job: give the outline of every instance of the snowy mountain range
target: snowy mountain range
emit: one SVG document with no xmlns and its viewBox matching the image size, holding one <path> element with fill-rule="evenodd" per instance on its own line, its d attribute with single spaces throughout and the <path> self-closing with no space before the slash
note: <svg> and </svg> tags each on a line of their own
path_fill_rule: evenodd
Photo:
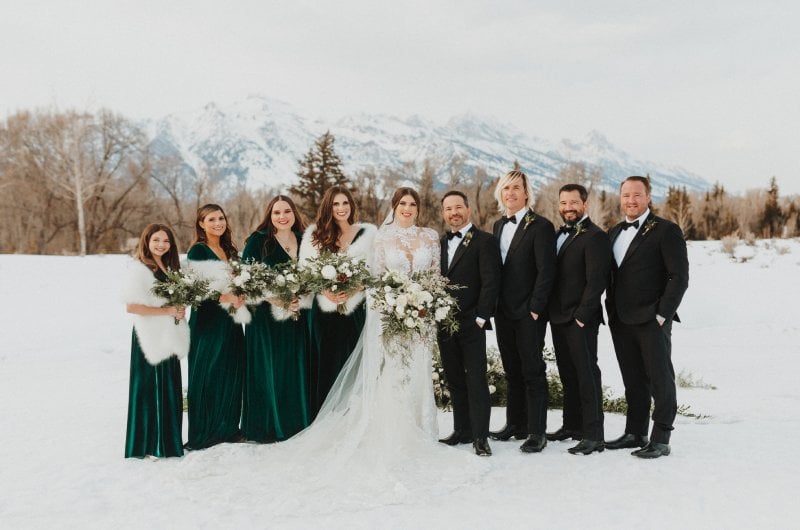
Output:
<svg viewBox="0 0 800 530">
<path fill-rule="evenodd" d="M 592 131 L 582 140 L 563 140 L 555 143 L 525 134 L 511 125 L 471 114 L 455 116 L 442 126 L 419 116 L 403 118 L 385 115 L 361 114 L 349 115 L 333 122 L 307 116 L 286 103 L 257 95 L 225 105 L 210 103 L 197 110 L 173 114 L 147 124 L 155 151 L 179 156 L 195 174 L 212 167 L 215 180 L 284 189 L 295 181 L 298 161 L 321 134 L 329 130 L 335 137 L 335 148 L 343 162 L 345 173 L 351 175 L 363 168 L 399 168 L 406 162 L 421 162 L 427 158 L 432 160 L 441 168 L 437 178 L 444 183 L 452 164 L 459 163 L 468 176 L 481 166 L 491 177 L 500 176 L 511 168 L 515 160 L 537 184 L 554 178 L 566 163 L 573 161 L 599 168 L 602 174 L 601 189 L 616 190 L 620 180 L 629 175 L 648 174 L 653 178 L 653 196 L 662 198 L 670 185 L 684 186 L 691 191 L 710 188 L 707 180 L 680 167 L 640 160 L 613 145 L 600 132 Z"/>
</svg>

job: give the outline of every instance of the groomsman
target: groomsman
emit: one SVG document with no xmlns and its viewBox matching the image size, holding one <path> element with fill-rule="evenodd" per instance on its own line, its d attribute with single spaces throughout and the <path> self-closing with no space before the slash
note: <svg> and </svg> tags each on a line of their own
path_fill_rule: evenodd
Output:
<svg viewBox="0 0 800 530">
<path fill-rule="evenodd" d="M 604 442 L 601 374 L 597 362 L 597 339 L 599 326 L 603 321 L 601 298 L 608 281 L 612 257 L 608 235 L 590 220 L 586 212 L 588 205 L 588 193 L 585 187 L 577 184 L 567 184 L 559 190 L 559 212 L 565 224 L 560 227 L 556 240 L 557 256 L 556 281 L 548 306 L 553 343 L 564 395 L 563 424 L 556 432 L 547 434 L 547 440 L 580 439 L 579 443 L 567 450 L 573 454 L 587 454 L 604 451 Z"/>
<path fill-rule="evenodd" d="M 551 222 L 532 211 L 533 195 L 529 179 L 522 171 L 514 170 L 500 178 L 495 191 L 495 197 L 504 216 L 494 223 L 493 233 L 499 244 L 503 264 L 501 289 L 495 319 L 497 340 L 507 381 L 508 395 L 505 428 L 491 433 L 492 439 L 506 441 L 512 437 L 526 440 L 519 449 L 528 453 L 540 452 L 547 445 L 545 436 L 548 394 L 545 363 L 542 357 L 546 327 L 546 309 L 554 280 L 556 259 L 554 229 Z"/>
<path fill-rule="evenodd" d="M 487 366 L 485 330 L 491 329 L 490 319 L 494 313 L 500 282 L 500 256 L 497 244 L 491 234 L 481 231 L 470 222 L 471 212 L 466 195 L 459 191 L 448 191 L 442 199 L 442 211 L 444 219 L 450 230 L 441 238 L 441 272 L 453 284 L 465 287 L 452 292 L 459 303 L 458 321 L 460 329 L 453 335 L 441 330 L 438 337 L 442 362 L 453 406 L 454 431 L 449 437 L 438 440 L 449 445 L 472 442 L 476 455 L 487 456 L 492 454 L 487 440 L 491 406 L 486 374 Z"/>
<path fill-rule="evenodd" d="M 671 359 L 671 329 L 673 320 L 680 321 L 676 312 L 688 285 L 689 268 L 686 245 L 681 230 L 676 224 L 654 215 L 649 208 L 651 188 L 649 178 L 631 175 L 621 185 L 621 208 L 626 220 L 609 230 L 614 259 L 606 304 L 614 346 L 622 374 L 628 408 L 625 432 L 621 437 L 606 443 L 608 449 L 641 448 L 631 453 L 640 458 L 655 458 L 670 455 L 669 442 L 677 407 L 674 371 Z M 649 441 L 647 437 L 651 397 L 654 403 L 653 424 Z"/>
</svg>

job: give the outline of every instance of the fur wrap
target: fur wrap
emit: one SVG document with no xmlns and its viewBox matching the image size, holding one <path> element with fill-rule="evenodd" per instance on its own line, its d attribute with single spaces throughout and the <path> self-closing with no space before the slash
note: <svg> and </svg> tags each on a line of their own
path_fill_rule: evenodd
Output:
<svg viewBox="0 0 800 530">
<path fill-rule="evenodd" d="M 193 270 L 200 276 L 209 281 L 209 287 L 210 291 L 222 294 L 229 293 L 231 279 L 227 264 L 226 262 L 211 260 L 203 260 L 201 261 L 189 260 L 186 265 Z M 236 323 L 243 324 L 249 324 L 253 318 L 246 305 L 242 305 L 231 315 L 230 310 L 233 304 L 227 303 L 218 303 L 226 311 Z"/>
<path fill-rule="evenodd" d="M 144 316 L 131 313 L 135 332 L 144 355 L 149 364 L 156 365 L 174 355 L 183 358 L 188 354 L 190 343 L 190 334 L 187 322 L 184 318 L 176 325 L 172 316 Z M 126 304 L 139 304 L 154 307 L 163 307 L 168 301 L 151 293 L 151 289 L 156 281 L 152 271 L 138 260 L 133 260 L 129 263 L 123 290 L 123 299 Z"/>
<path fill-rule="evenodd" d="M 345 253 L 351 257 L 358 257 L 365 260 L 367 267 L 371 269 L 373 264 L 374 246 L 374 239 L 377 233 L 377 229 L 374 225 L 366 223 L 357 223 L 353 225 L 359 230 L 365 230 L 348 248 Z M 312 224 L 306 230 L 303 236 L 298 256 L 301 261 L 319 256 L 319 250 L 311 244 L 312 234 L 316 225 Z M 361 302 L 365 300 L 366 295 L 364 291 L 360 291 L 353 294 L 345 303 L 345 314 L 352 314 Z M 317 294 L 316 299 L 321 311 L 326 312 L 333 312 L 337 310 L 337 305 L 329 300 L 323 294 Z M 305 307 L 311 307 L 311 302 L 309 298 Z M 305 302 L 301 300 L 301 305 Z"/>
</svg>

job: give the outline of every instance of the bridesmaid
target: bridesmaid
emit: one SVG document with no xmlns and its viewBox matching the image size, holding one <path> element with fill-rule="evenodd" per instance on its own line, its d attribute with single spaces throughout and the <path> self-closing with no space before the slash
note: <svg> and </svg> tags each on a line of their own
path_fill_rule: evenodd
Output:
<svg viewBox="0 0 800 530">
<path fill-rule="evenodd" d="M 300 311 L 300 318 L 296 321 L 288 319 L 288 313 L 267 301 L 259 305 L 246 329 L 247 358 L 242 425 L 245 437 L 248 441 L 263 442 L 283 441 L 304 429 L 309 423 L 306 381 L 306 361 L 308 344 L 306 311 Z M 243 253 L 243 259 L 253 259 L 271 266 L 297 258 L 304 223 L 293 201 L 288 197 L 280 195 L 269 201 L 264 219 L 248 238 Z M 299 310 L 299 301 L 294 301 L 288 309 Z"/>
<path fill-rule="evenodd" d="M 166 300 L 156 296 L 150 292 L 156 280 L 164 280 L 166 269 L 176 270 L 180 268 L 178 249 L 171 228 L 160 224 L 149 224 L 141 235 L 136 253 L 136 260 L 130 263 L 124 293 L 128 313 L 134 314 L 134 330 L 132 337 L 128 413 L 125 458 L 183 457 L 182 437 L 182 384 L 179 358 L 186 356 L 189 349 L 189 330 L 184 319 L 185 311 L 183 307 L 165 306 Z"/>
<path fill-rule="evenodd" d="M 226 310 L 220 304 L 225 303 L 237 308 L 243 304 L 243 299 L 227 292 L 219 296 L 218 300 L 204 300 L 190 318 L 191 344 L 189 356 L 188 409 L 189 433 L 186 447 L 191 450 L 206 448 L 219 443 L 243 441 L 240 426 L 245 355 L 245 346 L 242 326 L 234 322 Z M 229 279 L 226 266 L 227 261 L 237 256 L 237 250 L 232 238 L 232 231 L 222 208 L 215 204 L 207 204 L 198 209 L 195 227 L 195 238 L 187 256 L 190 266 L 200 274 L 211 280 L 211 289 L 223 293 L 227 290 Z"/>
<path fill-rule="evenodd" d="M 365 292 L 346 294 L 327 291 L 316 296 L 310 318 L 309 402 L 313 419 L 319 411 L 332 386 L 358 340 L 366 318 Z M 322 200 L 315 223 L 308 227 L 301 242 L 300 259 L 306 259 L 318 256 L 323 251 L 345 254 L 363 259 L 370 265 L 373 242 L 377 229 L 374 225 L 357 223 L 358 215 L 357 208 L 351 192 L 345 186 L 333 186 L 326 191 Z M 338 314 L 336 305 L 345 303 L 345 314 Z"/>
</svg>

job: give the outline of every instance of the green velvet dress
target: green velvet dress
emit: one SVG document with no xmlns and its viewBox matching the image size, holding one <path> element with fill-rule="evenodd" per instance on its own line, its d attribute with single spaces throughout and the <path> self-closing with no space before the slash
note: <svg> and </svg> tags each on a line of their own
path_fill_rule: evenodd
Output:
<svg viewBox="0 0 800 530">
<path fill-rule="evenodd" d="M 362 301 L 352 313 L 343 316 L 336 311 L 328 312 L 320 310 L 315 295 L 309 321 L 310 334 L 309 369 L 309 404 L 312 420 L 319 411 L 335 381 L 358 341 L 366 319 L 366 302 Z M 363 229 L 356 234 L 353 243 L 364 233 Z"/>
<path fill-rule="evenodd" d="M 206 300 L 193 310 L 190 319 L 191 342 L 188 358 L 188 439 L 186 447 L 193 450 L 209 447 L 218 443 L 239 441 L 241 437 L 240 422 L 242 407 L 242 387 L 244 374 L 245 348 L 242 326 L 234 321 L 216 300 Z M 204 243 L 197 243 L 190 248 L 186 258 L 191 261 L 219 260 L 213 251 Z"/>
<path fill-rule="evenodd" d="M 247 359 L 246 366 L 242 427 L 246 440 L 261 442 L 281 441 L 289 438 L 309 425 L 306 378 L 308 341 L 307 310 L 300 310 L 300 318 L 296 321 L 290 319 L 279 321 L 272 316 L 270 303 L 264 302 L 254 309 L 251 323 L 245 329 Z M 288 261 L 292 258 L 274 240 L 265 247 L 266 233 L 256 231 L 248 240 L 242 255 L 243 259 L 251 259 L 271 265 Z M 296 234 L 299 246 L 300 235 Z"/>
<path fill-rule="evenodd" d="M 180 361 L 175 355 L 154 366 L 148 363 L 144 356 L 137 337 L 134 330 L 132 337 L 127 428 L 125 448 L 125 458 L 133 457 L 142 458 L 148 455 L 158 457 L 183 457 L 182 436 L 183 409 L 182 404 L 182 386 Z"/>
</svg>

